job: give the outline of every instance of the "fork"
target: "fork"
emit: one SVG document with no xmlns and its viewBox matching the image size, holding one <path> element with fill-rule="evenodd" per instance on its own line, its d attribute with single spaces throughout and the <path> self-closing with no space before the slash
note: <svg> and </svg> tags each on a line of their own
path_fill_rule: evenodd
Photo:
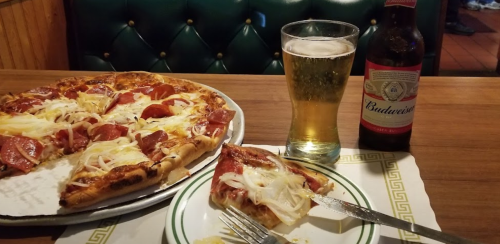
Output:
<svg viewBox="0 0 500 244">
<path fill-rule="evenodd" d="M 265 227 L 260 224 L 244 213 L 232 206 L 231 206 L 225 210 L 227 211 L 222 213 L 223 216 L 219 216 L 219 219 L 227 225 L 231 229 L 248 243 L 253 244 L 294 244 L 290 242 L 283 237 L 273 233 Z"/>
</svg>

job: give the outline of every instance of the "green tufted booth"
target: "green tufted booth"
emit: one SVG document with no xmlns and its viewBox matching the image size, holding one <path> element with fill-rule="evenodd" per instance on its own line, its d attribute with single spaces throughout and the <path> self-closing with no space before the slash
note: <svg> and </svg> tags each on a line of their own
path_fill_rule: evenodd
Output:
<svg viewBox="0 0 500 244">
<path fill-rule="evenodd" d="M 368 39 L 377 27 L 376 21 L 380 19 L 385 0 L 66 0 L 65 4 L 68 26 L 68 43 L 71 68 L 82 70 L 117 71 L 140 70 L 156 72 L 195 73 L 273 74 L 283 74 L 280 39 L 280 28 L 287 23 L 310 18 L 339 20 L 354 24 L 360 28 L 360 37 L 352 71 L 352 75 L 362 75 L 364 70 L 365 50 Z M 435 75 L 441 45 L 439 28 L 441 0 L 418 0 L 417 9 L 418 17 L 417 24 L 424 38 L 426 51 L 422 71 L 422 75 Z"/>
</svg>

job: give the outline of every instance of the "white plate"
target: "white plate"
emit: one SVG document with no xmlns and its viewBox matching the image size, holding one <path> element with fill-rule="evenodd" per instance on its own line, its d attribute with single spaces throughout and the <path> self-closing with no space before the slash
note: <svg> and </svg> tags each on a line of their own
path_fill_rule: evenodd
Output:
<svg viewBox="0 0 500 244">
<path fill-rule="evenodd" d="M 58 204 L 60 182 L 64 182 L 72 168 L 67 159 L 63 157 L 56 168 L 46 167 L 40 167 L 35 171 L 29 174 L 13 177 L 5 181 L 5 179 L 0 181 L 0 225 L 20 226 L 33 225 L 64 225 L 82 223 L 111 217 L 139 210 L 173 197 L 186 181 L 187 177 L 172 185 L 155 185 L 139 191 L 99 203 L 85 209 L 71 210 L 60 208 Z M 226 101 L 229 107 L 236 112 L 227 135 L 223 141 L 239 145 L 243 142 L 244 128 L 244 115 L 240 107 L 226 95 L 215 89 L 206 87 L 219 93 Z M 190 171 L 191 175 L 195 175 L 208 165 L 216 161 L 221 149 L 220 145 L 217 150 L 204 154 L 201 158 L 187 166 Z"/>
<path fill-rule="evenodd" d="M 187 182 L 182 189 L 177 192 L 168 209 L 166 220 L 166 235 L 169 244 L 188 244 L 207 237 L 218 236 L 226 243 L 246 243 L 230 230 L 217 218 L 221 214 L 221 210 L 209 200 L 209 193 L 215 167 L 212 165 Z M 305 217 L 292 226 L 281 224 L 272 230 L 277 233 L 284 236 L 290 241 L 294 243 L 320 244 L 325 243 L 338 243 L 349 244 L 353 243 L 366 244 L 378 244 L 380 226 L 375 224 L 345 216 L 319 206 L 314 206 Z M 327 195 L 371 209 L 374 209 L 373 203 L 361 189 L 344 176 L 327 166 L 304 163 L 307 168 L 324 174 L 335 184 L 334 190 Z"/>
</svg>

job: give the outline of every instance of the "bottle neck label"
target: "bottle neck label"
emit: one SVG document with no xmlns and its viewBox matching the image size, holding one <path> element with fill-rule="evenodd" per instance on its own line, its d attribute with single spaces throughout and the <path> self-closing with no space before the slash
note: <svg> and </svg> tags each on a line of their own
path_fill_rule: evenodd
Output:
<svg viewBox="0 0 500 244">
<path fill-rule="evenodd" d="M 401 6 L 405 7 L 414 8 L 416 7 L 417 0 L 386 0 L 385 7 L 392 6 Z"/>
<path fill-rule="evenodd" d="M 415 107 L 421 68 L 421 64 L 407 67 L 394 67 L 378 65 L 367 60 L 366 63 L 361 114 L 361 124 L 368 129 L 379 133 L 388 134 L 401 134 L 409 131 L 412 127 L 413 118 Z"/>
</svg>

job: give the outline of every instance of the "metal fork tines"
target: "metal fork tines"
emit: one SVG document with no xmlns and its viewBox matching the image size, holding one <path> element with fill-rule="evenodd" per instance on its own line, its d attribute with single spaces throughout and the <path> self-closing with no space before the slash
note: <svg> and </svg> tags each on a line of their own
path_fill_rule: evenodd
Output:
<svg viewBox="0 0 500 244">
<path fill-rule="evenodd" d="M 219 216 L 219 219 L 227 225 L 231 229 L 242 238 L 247 242 L 253 244 L 263 244 L 290 243 L 277 236 L 273 235 L 268 229 L 257 222 L 239 210 L 231 206 L 225 210 L 227 211 L 221 214 L 225 217 Z"/>
</svg>

